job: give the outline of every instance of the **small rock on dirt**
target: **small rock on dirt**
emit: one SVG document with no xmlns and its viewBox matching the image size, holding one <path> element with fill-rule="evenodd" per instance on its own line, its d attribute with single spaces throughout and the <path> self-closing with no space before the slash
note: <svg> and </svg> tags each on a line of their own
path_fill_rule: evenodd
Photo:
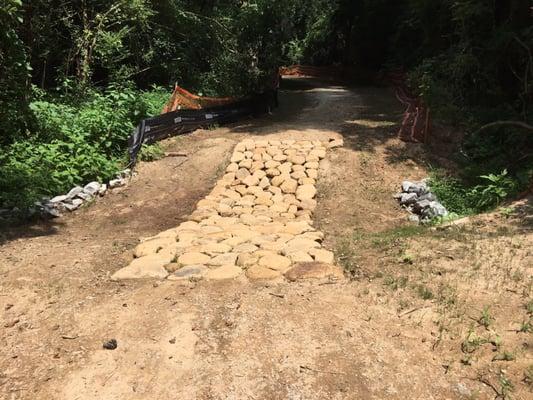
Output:
<svg viewBox="0 0 533 400">
<path fill-rule="evenodd" d="M 115 350 L 118 346 L 117 340 L 115 339 L 111 339 L 103 343 L 103 348 L 109 350 Z"/>
</svg>

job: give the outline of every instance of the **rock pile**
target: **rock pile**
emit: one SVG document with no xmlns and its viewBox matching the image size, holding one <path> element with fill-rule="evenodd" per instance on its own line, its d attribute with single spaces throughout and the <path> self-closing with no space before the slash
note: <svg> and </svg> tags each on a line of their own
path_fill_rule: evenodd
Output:
<svg viewBox="0 0 533 400">
<path fill-rule="evenodd" d="M 438 201 L 436 196 L 431 192 L 430 188 L 427 184 L 427 180 L 423 180 L 419 182 L 404 181 L 401 186 L 402 191 L 394 196 L 399 202 L 403 206 L 411 213 L 410 220 L 414 222 L 428 223 L 435 218 L 448 216 L 448 212 L 444 206 Z"/>
<path fill-rule="evenodd" d="M 188 221 L 174 228 L 142 241 L 134 250 L 134 259 L 129 265 L 114 274 L 113 279 L 154 278 L 177 280 L 202 279 L 221 280 L 245 275 L 249 280 L 281 278 L 284 274 L 292 281 L 296 272 L 290 273 L 292 267 L 299 264 L 319 266 L 321 276 L 342 276 L 342 271 L 334 266 L 334 253 L 322 248 L 323 234 L 312 227 L 312 213 L 316 206 L 316 183 L 320 162 L 326 155 L 327 148 L 342 145 L 338 139 L 331 142 L 283 140 L 245 140 L 236 146 L 225 174 L 206 198 L 200 201 Z M 307 277 L 313 275 L 308 268 L 303 268 Z"/>
<path fill-rule="evenodd" d="M 95 181 L 89 183 L 83 187 L 77 185 L 64 195 L 59 195 L 52 198 L 45 198 L 41 201 L 34 203 L 36 210 L 44 215 L 54 217 L 60 217 L 64 211 L 72 212 L 77 209 L 82 205 L 93 200 L 98 197 L 104 196 L 108 190 L 118 187 L 126 185 L 128 179 L 131 177 L 132 173 L 130 169 L 127 169 L 118 173 L 117 177 L 109 182 L 109 184 L 102 184 Z"/>
</svg>

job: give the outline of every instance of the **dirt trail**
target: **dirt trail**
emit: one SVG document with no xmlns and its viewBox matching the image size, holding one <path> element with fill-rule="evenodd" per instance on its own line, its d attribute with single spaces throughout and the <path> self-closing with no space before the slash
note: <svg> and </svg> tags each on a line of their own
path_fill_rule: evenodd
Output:
<svg viewBox="0 0 533 400">
<path fill-rule="evenodd" d="M 166 149 L 187 152 L 188 158 L 169 158 L 140 165 L 137 175 L 129 186 L 68 217 L 46 223 L 3 230 L 0 251 L 0 398 L 13 399 L 316 399 L 492 399 L 503 386 L 494 381 L 495 370 L 479 378 L 479 369 L 462 369 L 460 359 L 460 334 L 439 335 L 439 302 L 415 296 L 405 285 L 390 291 L 390 282 L 400 274 L 428 282 L 434 260 L 425 246 L 417 251 L 408 271 L 397 259 L 413 246 L 422 246 L 412 230 L 405 234 L 406 216 L 390 198 L 402 179 L 425 177 L 425 154 L 420 148 L 404 145 L 395 138 L 399 111 L 394 97 L 386 89 L 366 88 L 353 89 L 304 79 L 290 80 L 281 96 L 281 108 L 271 117 L 167 140 Z M 168 281 L 111 282 L 110 275 L 128 263 L 137 240 L 176 226 L 192 212 L 198 200 L 206 196 L 223 173 L 234 145 L 246 137 L 304 138 L 337 133 L 344 135 L 345 147 L 328 153 L 329 170 L 319 178 L 315 225 L 325 233 L 325 242 L 356 280 L 331 284 L 278 282 L 259 284 L 235 281 L 180 284 Z M 512 232 L 514 243 L 522 243 L 510 257 L 524 279 L 513 281 L 515 293 L 508 294 L 509 316 L 516 315 L 531 293 L 523 293 L 529 278 L 531 232 L 519 224 Z M 518 374 L 531 362 L 531 336 L 520 336 L 516 343 L 526 343 L 507 375 L 515 382 L 515 398 L 526 398 L 528 390 Z M 451 251 L 469 237 L 431 235 L 424 239 L 435 249 Z M 449 270 L 460 270 L 462 258 L 477 257 L 476 253 L 456 250 Z M 111 337 L 118 340 L 117 350 L 102 350 L 102 343 Z"/>
</svg>

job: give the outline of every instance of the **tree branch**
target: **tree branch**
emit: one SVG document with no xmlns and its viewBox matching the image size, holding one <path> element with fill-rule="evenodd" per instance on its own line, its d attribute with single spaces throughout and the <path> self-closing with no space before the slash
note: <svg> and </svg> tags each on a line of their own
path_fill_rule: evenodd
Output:
<svg viewBox="0 0 533 400">
<path fill-rule="evenodd" d="M 478 129 L 475 133 L 476 134 L 488 129 L 495 127 L 504 126 L 513 126 L 522 128 L 531 131 L 533 131 L 533 126 L 521 121 L 513 121 L 508 120 L 504 121 L 496 121 L 485 125 Z"/>
</svg>

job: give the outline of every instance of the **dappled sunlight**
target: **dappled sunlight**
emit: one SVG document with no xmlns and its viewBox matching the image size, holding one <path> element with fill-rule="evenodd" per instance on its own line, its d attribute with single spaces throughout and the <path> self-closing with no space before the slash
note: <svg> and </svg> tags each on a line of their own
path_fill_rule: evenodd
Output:
<svg viewBox="0 0 533 400">
<path fill-rule="evenodd" d="M 381 121 L 365 119 L 359 119 L 355 120 L 348 120 L 344 122 L 347 124 L 356 125 L 367 128 L 392 127 L 391 126 L 397 125 L 397 122 L 389 121 Z"/>
</svg>

